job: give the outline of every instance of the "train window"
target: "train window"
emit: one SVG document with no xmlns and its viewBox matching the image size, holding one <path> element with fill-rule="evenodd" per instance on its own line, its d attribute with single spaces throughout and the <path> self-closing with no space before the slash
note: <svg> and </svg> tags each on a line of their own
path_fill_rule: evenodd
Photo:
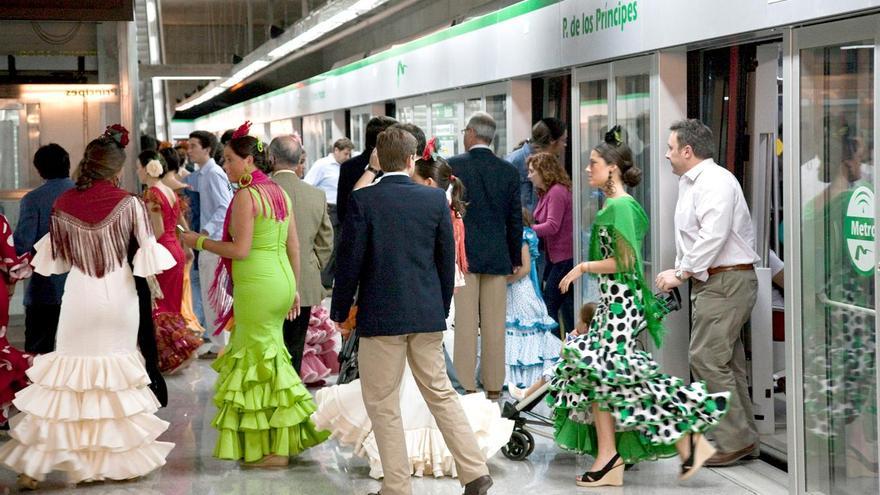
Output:
<svg viewBox="0 0 880 495">
<path fill-rule="evenodd" d="M 434 103 L 431 108 L 431 135 L 437 137 L 439 153 L 445 157 L 449 157 L 459 153 L 460 138 L 459 133 L 459 129 L 463 127 L 462 123 L 463 117 L 463 107 L 461 103 L 451 102 L 444 102 L 440 103 Z M 420 125 L 417 121 L 415 125 Z"/>
</svg>

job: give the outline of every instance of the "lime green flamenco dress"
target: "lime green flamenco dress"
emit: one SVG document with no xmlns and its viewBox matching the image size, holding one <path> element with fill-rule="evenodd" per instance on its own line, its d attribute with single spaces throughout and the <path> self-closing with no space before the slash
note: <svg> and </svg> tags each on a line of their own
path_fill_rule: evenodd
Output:
<svg viewBox="0 0 880 495">
<path fill-rule="evenodd" d="M 276 185 L 265 183 L 240 190 L 237 194 L 250 193 L 257 205 L 262 205 L 254 221 L 252 249 L 246 259 L 232 261 L 231 266 L 233 293 L 234 328 L 225 353 L 211 365 L 219 374 L 215 388 L 214 402 L 219 410 L 211 424 L 220 432 L 214 452 L 215 458 L 255 462 L 268 455 L 294 456 L 308 448 L 319 444 L 329 437 L 329 432 L 318 430 L 309 418 L 316 409 L 313 399 L 292 366 L 291 358 L 283 342 L 282 325 L 294 300 L 297 285 L 287 256 L 287 233 L 290 215 L 284 215 L 282 220 L 272 213 L 272 205 L 278 203 L 266 198 L 280 192 L 290 212 L 290 199 Z"/>
<path fill-rule="evenodd" d="M 555 440 L 562 448 L 595 457 L 598 450 L 598 440 L 592 416 L 592 404 L 596 402 L 601 410 L 610 412 L 615 419 L 617 451 L 628 464 L 678 455 L 674 444 L 687 433 L 702 433 L 716 424 L 726 412 L 729 393 L 709 394 L 701 381 L 687 385 L 679 378 L 663 374 L 650 354 L 638 349 L 637 336 L 646 329 L 659 347 L 662 339 L 662 318 L 667 312 L 664 305 L 653 297 L 642 272 L 641 245 L 648 228 L 647 217 L 639 204 L 630 197 L 607 199 L 605 208 L 598 213 L 591 235 L 590 260 L 615 258 L 619 273 L 598 275 L 601 298 L 589 329 L 585 334 L 566 343 L 549 384 L 548 402 L 554 412 Z"/>
</svg>

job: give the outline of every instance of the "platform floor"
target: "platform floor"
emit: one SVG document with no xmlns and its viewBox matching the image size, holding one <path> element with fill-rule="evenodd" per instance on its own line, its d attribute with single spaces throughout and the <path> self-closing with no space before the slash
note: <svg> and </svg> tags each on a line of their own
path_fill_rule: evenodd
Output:
<svg viewBox="0 0 880 495">
<path fill-rule="evenodd" d="M 230 494 L 313 495 L 345 494 L 364 495 L 380 485 L 368 476 L 368 463 L 331 440 L 293 460 L 285 470 L 244 470 L 237 463 L 216 460 L 211 456 L 217 432 L 209 425 L 215 410 L 210 401 L 215 374 L 207 361 L 201 360 L 180 374 L 168 378 L 170 405 L 158 414 L 172 425 L 160 439 L 176 443 L 165 467 L 137 481 L 86 484 L 76 487 L 76 494 Z M 580 466 L 589 460 L 560 450 L 549 440 L 539 438 L 535 451 L 525 462 L 510 462 L 499 453 L 489 462 L 496 484 L 491 494 L 535 494 L 546 495 L 589 493 L 638 495 L 659 494 L 765 495 L 786 494 L 787 474 L 759 461 L 731 468 L 703 470 L 687 483 L 679 484 L 676 478 L 678 463 L 673 459 L 639 465 L 627 474 L 624 488 L 591 489 L 577 488 L 572 481 Z M 414 479 L 414 493 L 421 495 L 444 495 L 461 494 L 457 480 L 442 478 L 438 479 Z M 41 492 L 56 493 L 73 489 L 60 474 L 53 474 L 41 485 Z M 14 473 L 0 467 L 0 493 L 16 493 Z"/>
</svg>

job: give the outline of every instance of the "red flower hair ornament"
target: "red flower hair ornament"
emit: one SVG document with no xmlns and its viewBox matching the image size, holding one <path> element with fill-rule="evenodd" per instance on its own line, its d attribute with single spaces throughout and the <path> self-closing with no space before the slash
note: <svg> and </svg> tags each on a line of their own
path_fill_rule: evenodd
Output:
<svg viewBox="0 0 880 495">
<path fill-rule="evenodd" d="M 103 135 L 115 141 L 120 147 L 125 148 L 129 143 L 129 131 L 125 127 L 120 124 L 114 124 L 107 127 Z"/>
<path fill-rule="evenodd" d="M 243 123 L 232 135 L 232 139 L 236 139 L 238 138 L 247 136 L 252 125 L 252 123 L 248 120 Z"/>
<path fill-rule="evenodd" d="M 423 154 L 421 158 L 426 161 L 433 160 L 436 153 L 436 148 L 437 138 L 433 136 L 426 144 Z"/>
<path fill-rule="evenodd" d="M 249 131 L 252 125 L 251 121 L 246 121 L 232 134 L 232 139 L 236 139 L 242 137 L 249 136 Z M 257 147 L 258 151 L 262 153 L 264 149 L 262 141 L 258 138 L 256 138 L 257 142 Z"/>
</svg>

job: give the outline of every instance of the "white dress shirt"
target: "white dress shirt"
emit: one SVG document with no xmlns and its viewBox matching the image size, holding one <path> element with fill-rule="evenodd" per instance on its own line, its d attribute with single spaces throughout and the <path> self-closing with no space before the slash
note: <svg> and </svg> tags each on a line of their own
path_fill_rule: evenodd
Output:
<svg viewBox="0 0 880 495">
<path fill-rule="evenodd" d="M 327 156 L 315 161 L 303 180 L 307 183 L 316 187 L 324 191 L 327 199 L 327 203 L 333 205 L 337 204 L 337 192 L 341 166 L 336 160 L 332 152 Z"/>
<path fill-rule="evenodd" d="M 740 186 L 733 174 L 710 159 L 702 161 L 679 179 L 679 194 L 675 212 L 676 258 L 676 268 L 693 273 L 694 278 L 701 281 L 708 280 L 708 268 L 757 263 L 760 259 L 755 250 L 755 235 L 749 210 Z"/>
</svg>

